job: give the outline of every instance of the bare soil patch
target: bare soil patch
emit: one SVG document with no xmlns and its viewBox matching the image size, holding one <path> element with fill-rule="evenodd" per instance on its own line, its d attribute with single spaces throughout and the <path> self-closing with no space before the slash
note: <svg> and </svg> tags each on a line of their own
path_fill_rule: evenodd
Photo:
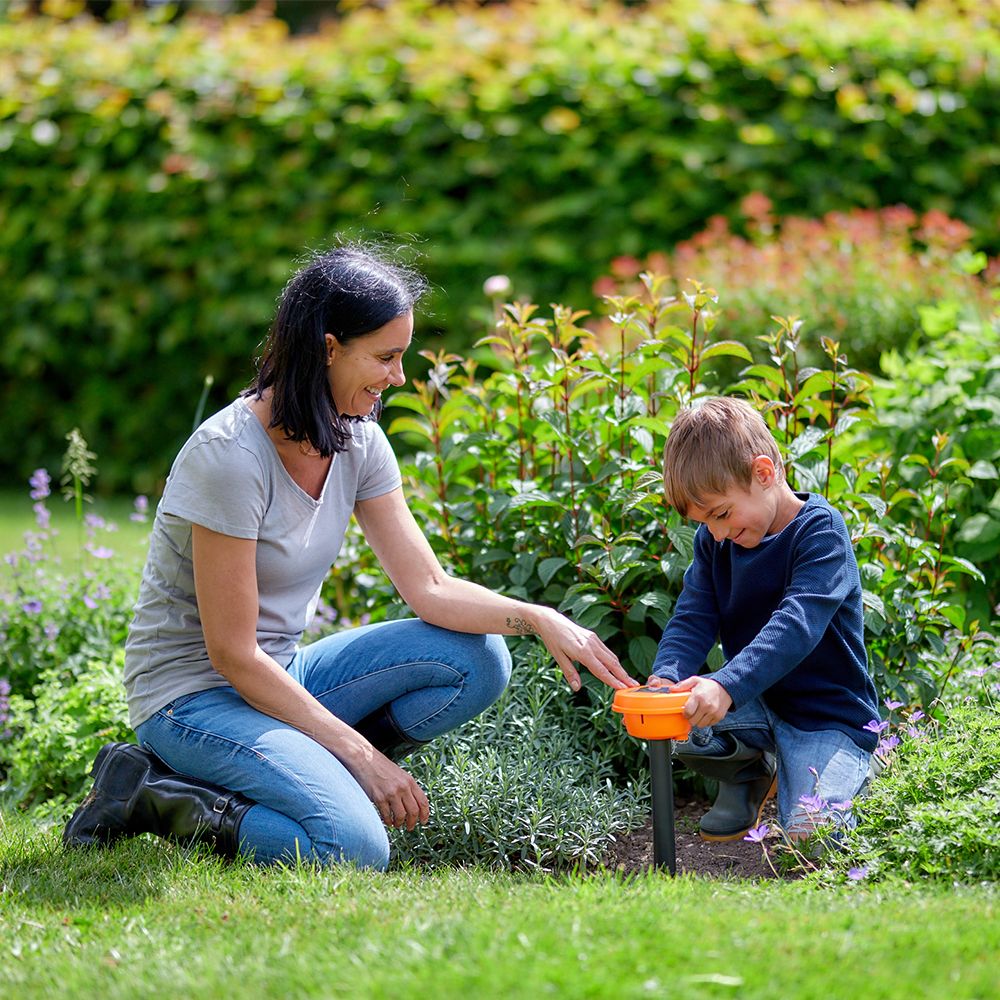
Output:
<svg viewBox="0 0 1000 1000">
<path fill-rule="evenodd" d="M 675 802 L 675 824 L 677 872 L 694 874 L 712 879 L 731 879 L 772 880 L 776 877 L 764 857 L 762 845 L 741 840 L 718 843 L 703 841 L 698 832 L 698 821 L 711 804 L 705 801 L 679 798 Z M 610 850 L 607 864 L 609 868 L 628 874 L 644 871 L 653 867 L 652 822 L 650 818 L 644 826 L 619 837 Z M 776 822 L 775 807 L 773 798 L 765 808 L 763 819 L 773 830 Z M 768 846 L 778 843 L 777 835 L 772 833 L 767 840 Z M 781 875 L 790 878 L 795 875 Z"/>
</svg>

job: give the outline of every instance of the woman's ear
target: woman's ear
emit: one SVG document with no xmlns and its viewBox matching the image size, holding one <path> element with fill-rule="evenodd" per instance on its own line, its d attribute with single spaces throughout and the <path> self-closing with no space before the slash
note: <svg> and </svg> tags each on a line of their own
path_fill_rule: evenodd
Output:
<svg viewBox="0 0 1000 1000">
<path fill-rule="evenodd" d="M 325 334 L 326 356 L 326 363 L 327 367 L 331 366 L 333 361 L 336 349 L 338 345 L 336 338 L 331 333 Z"/>
<path fill-rule="evenodd" d="M 773 460 L 769 457 L 765 455 L 759 455 L 752 460 L 752 477 L 756 481 L 763 487 L 767 487 L 773 484 L 777 479 L 776 469 Z"/>
</svg>

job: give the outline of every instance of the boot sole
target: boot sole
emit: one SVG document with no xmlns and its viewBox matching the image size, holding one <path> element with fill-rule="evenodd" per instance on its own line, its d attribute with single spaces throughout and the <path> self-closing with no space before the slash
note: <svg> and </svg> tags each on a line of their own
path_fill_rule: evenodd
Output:
<svg viewBox="0 0 1000 1000">
<path fill-rule="evenodd" d="M 741 839 L 755 826 L 759 826 L 765 805 L 776 794 L 777 779 L 776 774 L 760 806 L 754 823 L 737 832 L 730 834 L 711 834 L 699 831 L 702 840 L 714 843 L 729 842 Z"/>
</svg>

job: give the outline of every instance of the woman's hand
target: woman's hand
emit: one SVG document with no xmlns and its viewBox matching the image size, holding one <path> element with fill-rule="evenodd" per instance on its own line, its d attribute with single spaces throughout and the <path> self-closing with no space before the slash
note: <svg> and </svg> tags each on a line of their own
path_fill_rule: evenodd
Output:
<svg viewBox="0 0 1000 1000">
<path fill-rule="evenodd" d="M 385 825 L 399 828 L 404 826 L 411 832 L 417 823 L 426 823 L 429 818 L 429 805 L 425 792 L 411 776 L 382 754 L 373 748 L 362 764 L 355 764 L 351 769 L 354 776 L 377 809 Z"/>
<path fill-rule="evenodd" d="M 572 690 L 577 692 L 581 686 L 580 676 L 572 663 L 579 662 L 596 678 L 612 688 L 619 689 L 638 686 L 638 682 L 631 678 L 622 666 L 618 658 L 600 639 L 594 632 L 580 626 L 553 609 L 534 605 L 531 609 L 531 620 L 539 637 L 556 661 Z"/>
</svg>

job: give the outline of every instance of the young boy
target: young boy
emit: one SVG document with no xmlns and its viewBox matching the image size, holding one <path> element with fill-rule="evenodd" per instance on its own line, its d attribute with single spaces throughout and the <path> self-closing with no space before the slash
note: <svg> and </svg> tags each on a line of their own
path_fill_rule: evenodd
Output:
<svg viewBox="0 0 1000 1000">
<path fill-rule="evenodd" d="M 868 778 L 877 736 L 864 726 L 879 715 L 864 644 L 860 576 L 843 517 L 820 495 L 794 493 L 785 481 L 782 460 L 764 420 L 746 401 L 714 397 L 681 412 L 674 421 L 664 451 L 665 499 L 682 515 L 700 523 L 682 590 L 659 645 L 649 686 L 692 692 L 684 712 L 694 727 L 689 741 L 678 746 L 678 756 L 690 769 L 719 781 L 718 797 L 699 825 L 707 840 L 735 840 L 759 822 L 763 806 L 777 786 L 779 821 L 789 838 L 804 838 L 818 821 L 841 821 Z M 718 638 L 726 661 L 717 672 L 698 676 L 706 657 Z"/>
</svg>

